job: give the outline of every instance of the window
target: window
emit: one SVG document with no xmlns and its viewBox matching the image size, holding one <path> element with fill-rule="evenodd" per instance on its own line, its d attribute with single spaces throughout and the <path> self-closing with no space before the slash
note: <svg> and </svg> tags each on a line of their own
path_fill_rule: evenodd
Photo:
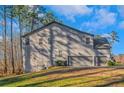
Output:
<svg viewBox="0 0 124 93">
<path fill-rule="evenodd" d="M 39 40 L 39 45 L 43 44 L 43 41 L 42 43 L 43 39 L 41 37 Z"/>
<path fill-rule="evenodd" d="M 86 44 L 90 44 L 90 38 L 86 38 Z"/>
<path fill-rule="evenodd" d="M 29 43 L 29 39 L 28 37 L 25 41 L 25 44 L 27 45 L 31 44 Z"/>
<path fill-rule="evenodd" d="M 62 50 L 56 49 L 55 48 L 56 55 L 54 56 L 61 57 L 62 57 Z"/>
<path fill-rule="evenodd" d="M 58 55 L 60 57 L 62 57 L 62 50 L 57 51 L 59 52 Z"/>
<path fill-rule="evenodd" d="M 50 43 L 51 42 L 49 37 L 48 39 L 48 43 Z"/>
</svg>

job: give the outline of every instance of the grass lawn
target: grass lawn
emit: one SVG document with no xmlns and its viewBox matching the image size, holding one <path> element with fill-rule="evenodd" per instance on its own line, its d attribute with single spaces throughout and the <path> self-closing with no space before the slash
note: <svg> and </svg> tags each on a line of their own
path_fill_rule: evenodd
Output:
<svg viewBox="0 0 124 93">
<path fill-rule="evenodd" d="M 59 86 L 64 87 L 73 86 L 77 87 L 86 86 L 124 86 L 124 69 L 120 68 L 80 68 L 62 67 L 53 67 L 46 70 L 43 70 L 39 72 L 35 73 L 30 73 L 19 75 L 13 76 L 1 77 L 0 80 L 0 86 L 8 86 L 13 87 L 18 86 L 22 87 L 20 86 L 26 87 L 30 86 L 43 87 L 55 87 Z"/>
</svg>

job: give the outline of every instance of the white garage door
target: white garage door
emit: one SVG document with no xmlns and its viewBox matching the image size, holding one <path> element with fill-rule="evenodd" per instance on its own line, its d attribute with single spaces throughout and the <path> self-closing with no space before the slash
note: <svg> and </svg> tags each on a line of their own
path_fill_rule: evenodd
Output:
<svg viewBox="0 0 124 93">
<path fill-rule="evenodd" d="M 69 59 L 68 64 L 71 66 L 77 67 L 84 66 L 93 66 L 93 61 L 92 56 L 69 56 L 68 61 Z"/>
</svg>

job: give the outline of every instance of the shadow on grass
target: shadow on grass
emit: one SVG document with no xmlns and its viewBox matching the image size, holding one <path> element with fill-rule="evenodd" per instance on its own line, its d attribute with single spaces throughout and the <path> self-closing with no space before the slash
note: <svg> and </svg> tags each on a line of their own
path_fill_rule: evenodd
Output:
<svg viewBox="0 0 124 93">
<path fill-rule="evenodd" d="M 75 78 L 80 77 L 84 77 L 90 75 L 97 74 L 102 72 L 106 72 L 115 70 L 117 69 L 112 69 L 108 70 L 109 69 L 105 70 L 89 73 L 83 74 L 72 76 L 65 77 L 53 79 L 39 82 L 35 83 L 28 84 L 23 86 L 24 87 L 33 86 L 37 86 L 37 85 L 45 83 L 49 83 L 61 80 Z"/>
<path fill-rule="evenodd" d="M 60 75 L 64 73 L 73 73 L 73 71 L 77 71 L 84 70 L 84 71 L 88 69 L 89 70 L 98 69 L 96 68 L 73 68 L 64 70 L 64 68 L 60 70 L 51 71 L 40 74 L 29 76 L 28 75 L 30 74 L 16 77 L 8 78 L 0 80 L 0 86 L 3 86 L 14 83 L 21 82 L 21 81 L 29 79 L 34 78 L 45 76 L 53 74 L 59 74 L 57 75 L 61 74 Z M 95 71 L 91 73 L 82 74 L 78 75 L 71 76 L 59 78 L 48 80 L 35 83 L 34 83 L 23 85 L 23 87 L 33 86 L 37 86 L 37 85 L 45 83 L 49 83 L 61 80 L 74 78 L 81 77 L 82 77 L 95 74 L 105 72 L 116 70 L 116 68 L 112 68 L 112 69 L 101 70 L 99 71 Z M 91 80 L 93 81 L 88 81 L 91 82 L 96 80 Z"/>
<path fill-rule="evenodd" d="M 124 75 L 122 76 L 121 74 L 122 78 L 118 80 L 116 80 L 108 81 L 107 83 L 99 85 L 94 86 L 96 87 L 101 87 L 112 86 L 113 84 L 124 83 Z"/>
<path fill-rule="evenodd" d="M 70 73 L 74 71 L 77 71 L 91 69 L 97 69 L 95 68 L 72 68 L 66 69 L 62 68 L 64 69 L 59 70 L 61 69 L 57 70 L 55 68 L 55 71 L 51 71 L 40 74 L 29 76 L 30 74 L 23 75 L 19 76 L 21 75 L 14 77 L 7 78 L 3 79 L 0 79 L 0 86 L 2 86 L 14 83 L 18 82 L 29 79 L 34 78 L 40 77 L 53 74 L 59 74 L 66 73 Z"/>
<path fill-rule="evenodd" d="M 46 73 L 40 74 L 40 73 L 36 73 L 36 75 L 32 75 L 33 73 L 27 73 L 28 74 L 18 75 L 19 76 L 9 77 L 8 79 L 7 77 L 4 78 L 3 76 L 0 80 L 0 86 L 8 85 L 8 84 L 16 83 L 16 82 L 19 82 L 24 80 L 31 79 L 31 78 L 41 77 L 42 76 L 50 74 L 57 73 L 59 71 L 57 70 L 58 68 L 55 68 L 54 70 L 51 71 L 45 72 Z M 54 71 L 54 70 L 56 70 Z"/>
<path fill-rule="evenodd" d="M 102 78 L 98 79 L 90 80 L 83 82 L 79 83 L 67 84 L 60 87 L 62 87 L 75 86 L 79 85 L 83 83 L 88 83 L 95 82 L 96 80 L 96 82 L 100 80 L 106 80 L 111 78 L 120 76 L 123 77 L 123 75 L 121 74 L 117 75 L 114 75 L 116 76 Z M 97 85 L 96 83 L 97 86 L 91 86 L 93 87 L 105 87 L 101 84 Z M 91 85 L 89 83 L 89 88 Z"/>
</svg>

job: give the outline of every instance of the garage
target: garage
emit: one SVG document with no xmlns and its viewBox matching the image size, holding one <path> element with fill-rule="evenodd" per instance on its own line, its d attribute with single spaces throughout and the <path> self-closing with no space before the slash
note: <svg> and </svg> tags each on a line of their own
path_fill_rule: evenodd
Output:
<svg viewBox="0 0 124 93">
<path fill-rule="evenodd" d="M 106 66 L 107 64 L 107 60 L 109 59 L 105 56 L 97 56 L 95 57 L 96 63 L 96 65 L 99 66 Z"/>
<path fill-rule="evenodd" d="M 69 56 L 68 59 L 68 65 L 71 66 L 75 67 L 88 66 L 93 66 L 93 57 L 91 56 Z"/>
</svg>

